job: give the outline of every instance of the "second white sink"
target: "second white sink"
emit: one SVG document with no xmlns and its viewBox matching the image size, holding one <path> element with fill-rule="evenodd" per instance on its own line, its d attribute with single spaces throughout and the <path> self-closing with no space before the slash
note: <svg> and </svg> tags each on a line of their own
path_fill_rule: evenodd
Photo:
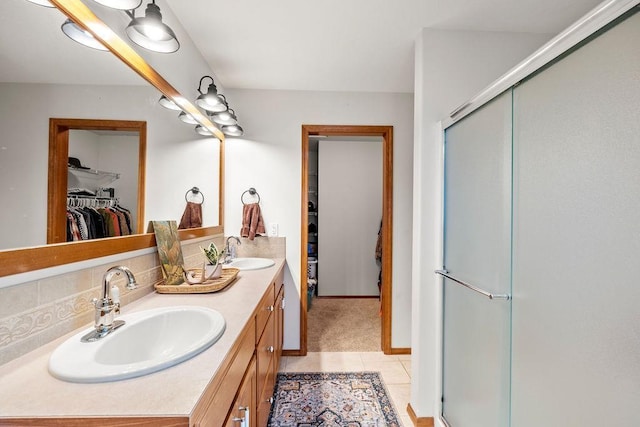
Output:
<svg viewBox="0 0 640 427">
<path fill-rule="evenodd" d="M 54 350 L 49 360 L 49 371 L 53 376 L 66 381 L 88 383 L 114 381 L 144 375 L 164 369 L 182 362 L 198 354 L 216 342 L 224 332 L 226 324 L 222 315 L 218 311 L 202 307 L 179 306 L 142 311 L 117 317 L 127 323 L 96 342 L 81 342 L 81 338 L 92 329 L 83 331 L 71 337 Z"/>
<path fill-rule="evenodd" d="M 275 261 L 271 259 L 265 258 L 249 257 L 244 258 L 237 258 L 233 259 L 230 263 L 224 265 L 223 267 L 233 267 L 237 268 L 242 271 L 245 270 L 255 270 L 267 268 L 275 265 Z"/>
</svg>

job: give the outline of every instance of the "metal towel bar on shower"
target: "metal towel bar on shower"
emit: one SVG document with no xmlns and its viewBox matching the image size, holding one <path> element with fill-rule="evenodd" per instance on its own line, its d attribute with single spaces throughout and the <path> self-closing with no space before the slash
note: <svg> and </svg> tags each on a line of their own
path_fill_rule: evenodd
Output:
<svg viewBox="0 0 640 427">
<path fill-rule="evenodd" d="M 481 294 L 491 299 L 499 299 L 510 300 L 511 296 L 508 294 L 493 294 L 456 278 L 452 276 L 445 270 L 436 270 L 435 273 L 447 278 L 471 290 Z"/>
</svg>

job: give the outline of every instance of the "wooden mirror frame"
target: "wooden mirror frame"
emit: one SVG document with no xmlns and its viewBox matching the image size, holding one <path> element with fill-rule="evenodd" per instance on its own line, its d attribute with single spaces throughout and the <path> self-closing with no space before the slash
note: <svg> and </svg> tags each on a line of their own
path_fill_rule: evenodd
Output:
<svg viewBox="0 0 640 427">
<path fill-rule="evenodd" d="M 137 235 L 117 237 L 103 240 L 99 240 L 54 244 L 43 246 L 13 250 L 0 251 L 0 277 L 102 257 L 156 246 L 155 236 L 151 233 Z M 50 0 L 61 11 L 103 43 L 109 50 L 132 69 L 166 96 L 175 101 L 188 112 L 198 117 L 202 123 L 208 124 L 212 128 L 216 127 L 194 105 L 190 103 L 125 42 L 121 39 L 105 24 L 92 13 L 83 3 L 76 0 Z M 219 131 L 213 133 L 220 141 L 219 190 L 219 224 L 224 224 L 224 135 Z M 181 241 L 224 233 L 224 226 L 216 226 L 179 230 L 179 237 Z"/>
<path fill-rule="evenodd" d="M 70 119 L 51 118 L 49 124 L 49 155 L 47 229 L 47 244 L 58 243 L 63 243 L 67 241 L 66 225 L 67 221 L 66 212 L 66 199 L 68 184 L 68 172 L 69 130 L 100 130 L 138 132 L 138 167 L 136 221 L 137 227 L 131 234 L 139 234 L 144 232 L 145 171 L 146 147 L 146 121 L 114 120 Z"/>
</svg>

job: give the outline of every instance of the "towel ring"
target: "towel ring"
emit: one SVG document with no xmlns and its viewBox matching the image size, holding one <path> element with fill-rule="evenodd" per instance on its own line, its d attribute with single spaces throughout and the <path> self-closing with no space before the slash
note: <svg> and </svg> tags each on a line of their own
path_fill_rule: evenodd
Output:
<svg viewBox="0 0 640 427">
<path fill-rule="evenodd" d="M 202 200 L 198 203 L 196 204 L 202 204 L 204 201 L 204 194 L 200 191 L 198 187 L 192 187 L 192 188 L 188 190 L 185 194 L 185 200 L 188 204 L 190 202 L 188 198 L 189 193 L 191 193 L 197 196 L 198 194 L 201 196 Z"/>
<path fill-rule="evenodd" d="M 244 191 L 241 196 L 241 201 L 243 205 L 246 205 L 248 203 L 245 203 L 244 198 L 245 194 L 248 193 L 253 196 L 257 196 L 258 199 L 256 203 L 260 203 L 260 196 L 257 192 L 255 188 L 252 187 Z"/>
</svg>

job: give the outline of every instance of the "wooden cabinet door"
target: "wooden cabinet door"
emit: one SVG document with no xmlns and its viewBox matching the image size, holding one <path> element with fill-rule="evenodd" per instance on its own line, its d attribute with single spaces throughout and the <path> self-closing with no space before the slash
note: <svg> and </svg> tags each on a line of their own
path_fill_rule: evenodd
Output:
<svg viewBox="0 0 640 427">
<path fill-rule="evenodd" d="M 276 300 L 275 309 L 275 342 L 274 365 L 274 372 L 276 375 L 279 370 L 279 366 L 283 348 L 283 332 L 284 310 L 285 304 L 284 291 L 284 287 L 280 287 L 280 291 Z"/>
<path fill-rule="evenodd" d="M 224 427 L 256 427 L 256 365 L 254 356 L 248 368 L 235 400 L 234 401 L 229 415 Z"/>
</svg>

